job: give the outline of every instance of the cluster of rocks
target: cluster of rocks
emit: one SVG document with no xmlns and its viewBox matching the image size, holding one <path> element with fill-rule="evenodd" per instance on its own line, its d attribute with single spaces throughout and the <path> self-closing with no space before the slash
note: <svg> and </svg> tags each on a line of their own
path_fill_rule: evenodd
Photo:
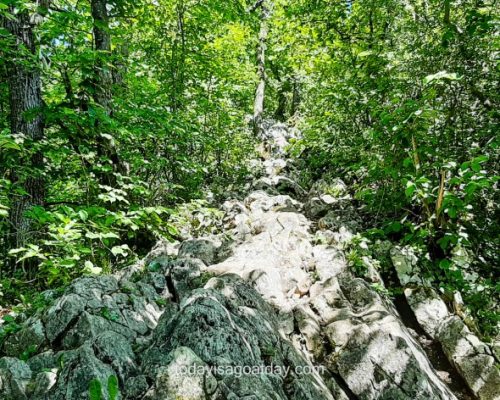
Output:
<svg viewBox="0 0 500 400">
<path fill-rule="evenodd" d="M 500 376 L 496 354 L 472 332 L 460 316 L 451 313 L 446 304 L 436 291 L 417 273 L 418 264 L 415 256 L 410 249 L 394 247 L 391 251 L 391 258 L 401 284 L 409 286 L 404 290 L 404 295 L 418 322 L 428 336 L 439 343 L 450 362 L 454 365 L 473 393 L 480 399 L 493 399 L 500 398 Z M 461 299 L 455 301 L 460 303 Z"/>
<path fill-rule="evenodd" d="M 367 281 L 354 275 L 348 267 L 342 248 L 360 226 L 359 217 L 342 181 L 318 182 L 308 192 L 295 182 L 291 164 L 284 156 L 287 142 L 294 133 L 279 123 L 265 130 L 266 156 L 259 164 L 262 175 L 256 178 L 244 199 L 227 200 L 222 206 L 225 216 L 225 232 L 218 236 L 190 239 L 178 244 L 160 242 L 143 261 L 112 276 L 93 276 L 78 279 L 48 308 L 25 322 L 20 330 L 5 340 L 0 361 L 0 398 L 17 400 L 130 399 L 159 400 L 250 399 L 363 399 L 444 399 L 457 398 L 433 367 L 422 347 L 405 325 L 391 302 Z M 499 377 L 495 359 L 489 348 L 470 332 L 460 319 L 449 312 L 436 293 L 414 287 L 404 292 L 415 316 L 430 337 L 442 344 L 444 351 L 477 397 L 482 400 L 498 399 Z M 406 259 L 394 252 L 395 264 Z"/>
</svg>

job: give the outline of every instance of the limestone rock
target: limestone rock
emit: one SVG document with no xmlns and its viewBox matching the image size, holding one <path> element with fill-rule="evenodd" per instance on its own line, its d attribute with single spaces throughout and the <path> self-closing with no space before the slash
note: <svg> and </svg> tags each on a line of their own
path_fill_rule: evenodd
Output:
<svg viewBox="0 0 500 400">
<path fill-rule="evenodd" d="M 242 368 L 264 368 L 270 365 L 282 366 L 289 365 L 307 365 L 307 361 L 298 354 L 279 334 L 278 322 L 270 306 L 264 302 L 257 292 L 239 278 L 230 274 L 210 280 L 204 288 L 193 291 L 190 297 L 183 300 L 178 314 L 166 318 L 162 318 L 155 333 L 152 347 L 145 353 L 143 364 L 147 373 L 162 387 L 167 387 L 164 382 L 177 382 L 182 381 L 181 377 L 172 374 L 169 368 L 172 364 L 172 356 L 179 348 L 188 348 L 192 351 L 182 350 L 177 356 L 184 360 L 183 364 L 200 363 L 193 353 L 206 364 L 220 367 L 216 370 L 217 386 L 209 375 L 210 389 L 214 391 L 216 386 L 221 398 L 239 398 L 253 393 L 260 399 L 334 399 L 318 375 L 290 375 L 288 384 L 280 374 L 244 374 Z M 199 388 L 201 380 L 197 377 L 189 377 L 194 380 L 194 387 Z M 161 391 L 159 387 L 155 387 L 154 391 Z M 161 377 L 155 372 L 161 370 Z M 213 395 L 205 398 L 218 398 Z"/>
<path fill-rule="evenodd" d="M 305 190 L 302 188 L 294 181 L 287 177 L 278 175 L 279 176 L 268 177 L 264 177 L 254 182 L 253 187 L 255 190 L 259 190 L 275 195 L 279 194 L 286 195 L 291 195 L 295 197 L 299 198 L 305 195 Z"/>
<path fill-rule="evenodd" d="M 328 204 L 323 201 L 318 197 L 311 197 L 305 205 L 306 212 L 309 217 L 315 219 L 324 217 L 328 212 L 330 208 Z"/>
<path fill-rule="evenodd" d="M 266 175 L 270 177 L 276 176 L 283 172 L 287 165 L 287 162 L 283 159 L 271 159 L 263 162 L 263 166 L 265 170 Z"/>
<path fill-rule="evenodd" d="M 430 364 L 424 352 L 411 336 L 393 311 L 364 280 L 352 278 L 345 274 L 337 278 L 331 278 L 310 302 L 321 318 L 321 324 L 326 325 L 325 333 L 333 350 L 329 363 L 330 368 L 341 375 L 351 390 L 361 399 L 455 399 L 455 397 L 437 375 Z"/>
<path fill-rule="evenodd" d="M 350 208 L 342 209 L 343 208 L 328 211 L 325 216 L 321 218 L 318 222 L 318 226 L 322 229 L 327 229 L 337 231 L 342 228 L 347 230 L 352 233 L 357 233 L 361 228 L 361 224 L 355 210 L 349 207 Z"/>
<path fill-rule="evenodd" d="M 424 286 L 430 286 L 429 282 L 425 281 L 418 265 L 418 258 L 413 249 L 409 247 L 399 247 L 395 246 L 390 251 L 390 258 L 396 270 L 399 280 L 404 287 L 409 283 Z"/>
<path fill-rule="evenodd" d="M 30 358 L 27 363 L 33 374 L 33 376 L 45 370 L 52 370 L 57 367 L 57 363 L 56 356 L 53 350 L 48 350 L 48 351 L 38 354 Z"/>
<path fill-rule="evenodd" d="M 255 160 L 253 170 L 260 175 L 247 186 L 260 189 L 224 203 L 224 235 L 197 238 L 186 228 L 183 243 L 161 242 L 143 259 L 111 276 L 77 278 L 49 308 L 21 324 L 21 330 L 7 339 L 3 350 L 13 354 L 32 344 L 36 353 L 25 362 L 5 357 L 0 360 L 0 398 L 16 400 L 88 400 L 90 385 L 100 384 L 103 399 L 109 400 L 108 381 L 118 379 L 121 399 L 134 400 L 178 399 L 341 400 L 353 399 L 456 400 L 455 396 L 432 367 L 425 352 L 401 319 L 390 301 L 376 291 L 370 283 L 384 284 L 377 270 L 377 257 L 363 259 L 370 272 L 366 281 L 351 275 L 344 252 L 345 245 L 362 225 L 355 206 L 342 181 L 329 178 L 315 183 L 308 194 L 296 183 L 293 164 L 284 157 L 289 140 L 297 134 L 284 125 L 265 121 L 264 137 L 267 161 Z M 391 255 L 403 285 L 413 283 L 404 293 L 419 322 L 429 335 L 440 341 L 446 354 L 481 400 L 497 399 L 495 391 L 499 384 L 494 354 L 457 319 L 449 315 L 439 296 L 414 287 L 419 275 L 417 257 L 404 249 L 393 249 Z M 202 367 L 195 374 L 185 369 L 194 366 Z M 313 223 L 302 212 L 319 220 Z"/>
<path fill-rule="evenodd" d="M 430 337 L 435 338 L 441 324 L 449 315 L 447 307 L 445 303 L 433 289 L 422 287 L 410 288 L 405 289 L 404 294 L 420 325 Z"/>
<path fill-rule="evenodd" d="M 136 359 L 135 355 L 129 342 L 125 337 L 118 333 L 106 331 L 98 335 L 92 344 L 93 350 L 97 358 L 104 362 L 108 361 L 115 372 L 122 382 L 126 382 L 127 377 L 137 375 L 138 369 L 135 359 Z"/>
<path fill-rule="evenodd" d="M 47 398 L 54 400 L 88 400 L 89 396 L 89 389 L 92 382 L 99 382 L 105 400 L 109 399 L 107 390 L 110 377 L 115 376 L 115 371 L 107 364 L 101 361 L 96 357 L 90 344 L 86 344 L 77 349 L 63 352 L 59 356 L 60 362 L 63 366 L 59 372 L 56 383 L 47 395 Z"/>
<path fill-rule="evenodd" d="M 173 350 L 172 360 L 166 367 L 160 367 L 156 375 L 154 389 L 145 397 L 152 400 L 177 399 L 204 400 L 212 397 L 217 389 L 217 381 L 208 369 L 208 365 L 201 360 L 193 351 L 185 347 L 179 347 Z"/>
<path fill-rule="evenodd" d="M 310 196 L 320 196 L 324 194 L 328 194 L 334 197 L 345 197 L 347 193 L 347 186 L 341 179 L 337 178 L 332 178 L 324 177 L 314 182 L 309 192 Z"/>
<path fill-rule="evenodd" d="M 296 212 L 300 211 L 301 204 L 287 195 L 275 195 L 277 196 L 270 195 L 263 191 L 255 191 L 246 197 L 244 201 L 247 208 L 253 213 L 274 210 L 272 211 Z"/>
<path fill-rule="evenodd" d="M 299 305 L 294 311 L 294 315 L 297 326 L 300 332 L 305 338 L 305 344 L 308 351 L 313 354 L 316 359 L 319 359 L 323 357 L 325 351 L 319 318 L 312 310 L 309 305 Z"/>
<path fill-rule="evenodd" d="M 56 304 L 49 308 L 46 314 L 45 318 L 46 336 L 50 343 L 56 341 L 59 337 L 71 323 L 75 321 L 84 309 L 85 303 L 81 297 L 75 294 L 69 294 L 68 296 L 64 296 L 57 300 Z"/>
<path fill-rule="evenodd" d="M 28 399 L 27 392 L 26 394 L 28 384 L 32 374 L 30 369 L 26 363 L 16 358 L 4 357 L 0 359 L 0 393 L 5 400 L 21 400 Z"/>
<path fill-rule="evenodd" d="M 38 397 L 42 397 L 50 391 L 50 390 L 55 384 L 57 380 L 57 370 L 55 368 L 49 371 L 44 371 L 37 374 L 33 384 L 33 397 L 37 398 Z"/>
<path fill-rule="evenodd" d="M 217 253 L 222 244 L 220 241 L 216 241 L 203 238 L 204 239 L 195 239 L 184 241 L 181 245 L 179 251 L 179 257 L 184 257 L 197 258 L 203 261 L 207 265 L 213 264 L 217 258 Z"/>
<path fill-rule="evenodd" d="M 500 399 L 500 372 L 496 364 L 496 360 L 488 346 L 471 333 L 469 329 L 459 317 L 455 316 L 451 316 L 442 323 L 437 336 L 442 346 L 444 351 L 450 360 L 456 367 L 474 393 L 480 400 L 496 400 Z"/>
</svg>

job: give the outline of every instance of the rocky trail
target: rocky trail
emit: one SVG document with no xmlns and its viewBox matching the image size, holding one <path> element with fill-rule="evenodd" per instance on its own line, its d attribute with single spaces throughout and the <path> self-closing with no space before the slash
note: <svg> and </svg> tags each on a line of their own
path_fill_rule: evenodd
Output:
<svg viewBox="0 0 500 400">
<path fill-rule="evenodd" d="M 243 399 L 247 400 L 308 399 L 387 399 L 474 399 L 489 400 L 500 399 L 500 379 L 498 354 L 471 332 L 459 316 L 453 314 L 435 291 L 418 280 L 415 261 L 402 249 L 388 246 L 384 249 L 393 261 L 395 274 L 406 289 L 394 304 L 380 289 L 384 280 L 373 266 L 368 265 L 366 276 L 356 276 L 346 262 L 345 246 L 361 226 L 361 220 L 341 180 L 317 182 L 307 190 L 297 184 L 293 163 L 286 156 L 286 146 L 295 133 L 284 125 L 274 124 L 266 128 L 261 160 L 255 163 L 258 173 L 243 199 L 228 199 L 221 207 L 225 214 L 225 231 L 217 236 L 192 238 L 179 243 L 160 243 L 140 262 L 112 276 L 92 276 L 78 279 L 44 311 L 24 322 L 22 328 L 7 339 L 1 352 L 0 367 L 0 398 L 17 400 L 136 399 L 161 400 Z"/>
</svg>

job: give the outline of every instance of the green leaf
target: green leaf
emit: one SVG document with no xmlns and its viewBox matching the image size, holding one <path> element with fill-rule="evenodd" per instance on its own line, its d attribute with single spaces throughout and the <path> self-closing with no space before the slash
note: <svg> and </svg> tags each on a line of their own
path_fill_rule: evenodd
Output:
<svg viewBox="0 0 500 400">
<path fill-rule="evenodd" d="M 169 224 L 168 226 L 167 224 L 167 230 L 170 235 L 174 236 L 179 235 L 179 233 L 178 229 L 174 226 Z"/>
<path fill-rule="evenodd" d="M 96 379 L 94 379 L 90 382 L 89 387 L 89 394 L 90 400 L 102 400 L 103 398 L 102 391 L 102 387 L 100 381 Z"/>
<path fill-rule="evenodd" d="M 119 236 L 116 234 L 112 232 L 107 232 L 109 233 L 105 233 L 100 236 L 103 238 L 114 238 L 119 239 Z"/>
<path fill-rule="evenodd" d="M 128 248 L 128 246 L 126 245 L 122 245 L 120 246 L 114 246 L 111 250 L 112 254 L 116 256 L 120 255 L 125 256 L 126 256 Z"/>
<path fill-rule="evenodd" d="M 408 157 L 409 158 L 405 158 L 403 162 L 403 166 L 406 168 L 411 166 L 413 165 L 413 161 L 412 159 Z"/>
<path fill-rule="evenodd" d="M 17 143 L 12 140 L 8 138 L 0 138 L 0 148 L 3 149 L 8 149 L 20 151 L 22 149 L 21 148 Z"/>
<path fill-rule="evenodd" d="M 357 55 L 360 57 L 365 57 L 369 56 L 373 54 L 373 51 L 369 50 L 367 50 L 362 52 L 361 52 Z"/>
<path fill-rule="evenodd" d="M 446 259 L 442 259 L 439 263 L 439 267 L 444 270 L 448 270 L 451 264 L 451 262 L 450 261 Z"/>
<path fill-rule="evenodd" d="M 93 275 L 98 275 L 102 273 L 102 268 L 94 266 L 94 264 L 90 261 L 85 261 L 84 265 L 85 267 L 85 271 Z"/>
<path fill-rule="evenodd" d="M 449 236 L 445 236 L 437 241 L 440 247 L 444 250 L 446 250 L 448 247 L 450 241 L 450 237 Z"/>
<path fill-rule="evenodd" d="M 481 164 L 488 161 L 490 156 L 484 155 L 476 157 L 471 161 L 478 164 Z"/>
<path fill-rule="evenodd" d="M 412 196 L 416 189 L 416 185 L 413 182 L 409 181 L 407 183 L 407 187 L 405 191 L 406 198 L 407 197 L 412 197 Z"/>
<path fill-rule="evenodd" d="M 19 248 L 15 249 L 11 249 L 8 254 L 11 255 L 15 255 L 20 253 L 23 252 L 27 251 L 27 249 L 25 248 Z"/>
<path fill-rule="evenodd" d="M 112 400 L 117 400 L 119 393 L 119 386 L 117 376 L 113 375 L 108 378 L 108 389 L 109 399 Z"/>
<path fill-rule="evenodd" d="M 440 71 L 438 73 L 426 76 L 424 79 L 424 84 L 428 84 L 435 81 L 439 82 L 443 80 L 454 81 L 459 80 L 459 78 L 456 73 L 449 73 L 445 71 Z"/>
<path fill-rule="evenodd" d="M 85 222 L 88 218 L 88 213 L 84 210 L 80 210 L 78 213 L 79 216 L 82 221 Z"/>
</svg>

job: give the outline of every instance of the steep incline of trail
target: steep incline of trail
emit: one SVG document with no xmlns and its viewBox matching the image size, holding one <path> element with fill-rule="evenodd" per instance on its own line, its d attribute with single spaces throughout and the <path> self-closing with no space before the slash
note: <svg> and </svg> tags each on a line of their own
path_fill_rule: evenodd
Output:
<svg viewBox="0 0 500 400">
<path fill-rule="evenodd" d="M 367 276 L 355 276 L 346 262 L 345 247 L 362 224 L 343 182 L 337 180 L 317 182 L 306 190 L 298 185 L 293 163 L 286 155 L 287 142 L 297 133 L 283 125 L 270 123 L 264 132 L 261 160 L 255 162 L 256 174 L 243 199 L 228 199 L 221 207 L 225 214 L 225 229 L 220 235 L 186 240 L 181 243 L 159 243 L 143 261 L 112 276 L 86 277 L 77 280 L 47 309 L 26 321 L 21 329 L 6 341 L 0 361 L 0 399 L 84 399 L 243 399 L 247 400 L 308 399 L 412 399 L 499 399 L 500 378 L 494 353 L 469 331 L 459 317 L 451 314 L 445 304 L 433 290 L 412 280 L 397 306 L 380 290 L 384 280 L 367 260 Z M 404 286 L 413 275 L 412 261 L 402 249 L 386 247 L 394 263 L 396 274 Z M 15 357 L 24 353 L 24 361 Z"/>
</svg>

